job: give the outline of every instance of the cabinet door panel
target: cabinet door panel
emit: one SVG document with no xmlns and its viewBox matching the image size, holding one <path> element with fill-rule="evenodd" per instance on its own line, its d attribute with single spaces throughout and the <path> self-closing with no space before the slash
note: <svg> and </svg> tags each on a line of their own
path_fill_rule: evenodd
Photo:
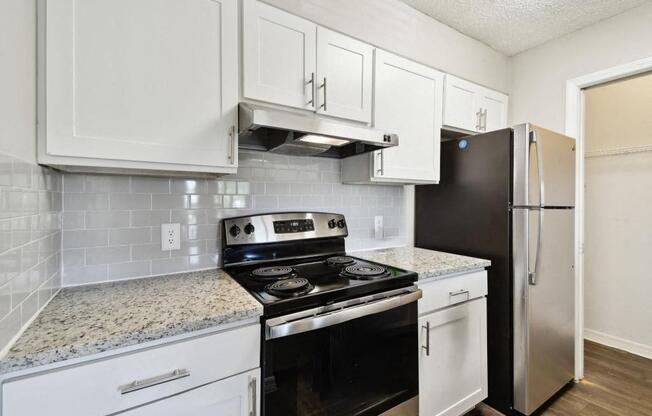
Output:
<svg viewBox="0 0 652 416">
<path fill-rule="evenodd" d="M 236 163 L 231 128 L 237 121 L 237 4 L 230 0 L 193 0 L 185 2 L 174 0 L 96 0 L 92 1 L 52 0 L 39 9 L 47 23 L 42 29 L 47 40 L 45 52 L 45 92 L 46 153 L 50 155 L 111 160 L 233 167 Z"/>
<path fill-rule="evenodd" d="M 457 128 L 474 132 L 479 131 L 479 120 L 480 102 L 478 93 L 481 87 L 477 85 L 450 75 L 446 75 L 444 98 L 444 109 L 443 124 L 447 126 Z"/>
<path fill-rule="evenodd" d="M 487 132 L 501 129 L 507 127 L 507 119 L 508 97 L 502 94 L 492 92 L 488 92 L 482 96 L 481 105 L 485 112 L 483 124 L 483 132 Z"/>
<path fill-rule="evenodd" d="M 122 413 L 126 416 L 247 416 L 251 414 L 258 415 L 259 411 L 258 407 L 260 402 L 257 398 L 252 397 L 260 391 L 259 370 L 254 370 L 249 372 L 218 381 L 154 403 Z M 256 406 L 255 411 L 252 406 Z"/>
<path fill-rule="evenodd" d="M 312 86 L 309 82 L 316 66 L 316 24 L 254 0 L 245 0 L 243 14 L 243 97 L 304 109 L 314 109 L 314 103 L 310 103 L 312 96 Z"/>
<path fill-rule="evenodd" d="M 423 416 L 459 416 L 487 397 L 486 306 L 486 299 L 482 298 L 423 316 L 419 319 L 421 331 L 420 340 L 421 347 L 427 345 L 427 330 L 429 326 L 429 355 L 424 348 L 420 348 L 419 378 L 420 382 L 419 407 L 419 414 Z"/>
<path fill-rule="evenodd" d="M 317 31 L 317 108 L 319 113 L 369 123 L 371 122 L 373 61 L 373 50 L 372 46 L 324 28 L 319 27 Z M 327 80 L 325 88 L 323 80 Z"/>
<path fill-rule="evenodd" d="M 377 179 L 404 180 L 408 182 L 437 182 L 439 178 L 440 138 L 443 85 L 443 74 L 435 70 L 382 51 L 376 51 L 376 71 L 374 109 L 375 113 L 375 127 L 398 134 L 399 146 L 375 152 L 373 171 Z"/>
</svg>

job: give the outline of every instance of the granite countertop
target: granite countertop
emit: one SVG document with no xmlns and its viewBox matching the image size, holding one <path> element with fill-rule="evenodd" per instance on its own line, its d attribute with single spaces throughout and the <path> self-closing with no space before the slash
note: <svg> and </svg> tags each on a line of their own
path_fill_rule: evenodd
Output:
<svg viewBox="0 0 652 416">
<path fill-rule="evenodd" d="M 401 247 L 366 251 L 359 251 L 350 254 L 363 259 L 385 264 L 412 271 L 417 272 L 419 280 L 437 277 L 444 277 L 448 275 L 483 269 L 490 266 L 491 262 L 488 260 L 436 251 L 412 247 Z"/>
<path fill-rule="evenodd" d="M 36 367 L 105 352 L 116 349 L 234 323 L 262 315 L 262 306 L 237 283 L 221 270 L 209 270 L 62 289 L 28 328 L 0 362 L 0 374 Z"/>
</svg>

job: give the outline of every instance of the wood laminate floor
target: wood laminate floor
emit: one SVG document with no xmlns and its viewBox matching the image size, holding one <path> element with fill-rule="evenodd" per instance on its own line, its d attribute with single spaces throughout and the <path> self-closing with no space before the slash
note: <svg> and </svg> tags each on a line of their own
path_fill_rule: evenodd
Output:
<svg viewBox="0 0 652 416">
<path fill-rule="evenodd" d="M 537 412 L 535 416 L 652 416 L 652 360 L 645 358 L 589 341 L 585 341 L 585 379 L 568 387 L 552 401 Z M 501 416 L 502 414 L 485 405 L 481 404 L 465 416 Z"/>
</svg>

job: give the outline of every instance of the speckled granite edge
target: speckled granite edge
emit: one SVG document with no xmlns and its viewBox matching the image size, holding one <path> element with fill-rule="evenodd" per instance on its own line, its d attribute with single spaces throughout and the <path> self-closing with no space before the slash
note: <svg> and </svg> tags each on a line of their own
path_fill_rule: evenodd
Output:
<svg viewBox="0 0 652 416">
<path fill-rule="evenodd" d="M 261 304 L 257 301 L 225 273 L 220 270 L 211 270 L 178 274 L 64 289 L 53 299 L 0 361 L 0 375 L 89 356 L 162 339 L 220 327 L 261 316 L 263 309 Z"/>
<path fill-rule="evenodd" d="M 455 274 L 479 270 L 489 267 L 491 263 L 489 260 L 424 249 L 412 247 L 399 247 L 365 251 L 360 251 L 349 253 L 355 256 L 364 259 L 416 272 L 419 280 L 439 277 L 444 278 L 450 275 Z"/>
</svg>

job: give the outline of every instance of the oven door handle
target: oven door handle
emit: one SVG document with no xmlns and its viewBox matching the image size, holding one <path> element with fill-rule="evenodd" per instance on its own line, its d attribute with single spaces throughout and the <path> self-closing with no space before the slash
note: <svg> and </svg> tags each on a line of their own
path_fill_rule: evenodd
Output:
<svg viewBox="0 0 652 416">
<path fill-rule="evenodd" d="M 266 340 L 274 339 L 319 329 L 350 321 L 358 318 L 375 314 L 409 304 L 416 301 L 422 297 L 422 291 L 418 289 L 408 293 L 369 302 L 328 312 L 320 315 L 316 315 L 289 322 L 282 323 L 274 325 L 266 324 Z"/>
</svg>

